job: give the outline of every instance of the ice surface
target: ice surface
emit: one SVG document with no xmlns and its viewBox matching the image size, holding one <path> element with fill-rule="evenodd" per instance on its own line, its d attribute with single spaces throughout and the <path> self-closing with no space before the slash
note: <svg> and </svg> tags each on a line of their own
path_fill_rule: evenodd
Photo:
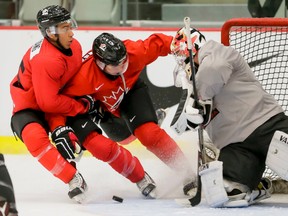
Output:
<svg viewBox="0 0 288 216">
<path fill-rule="evenodd" d="M 77 204 L 68 198 L 68 186 L 54 177 L 48 172 L 30 155 L 5 155 L 6 165 L 9 170 L 14 186 L 19 214 L 19 216 L 123 216 L 168 216 L 172 215 L 181 216 L 219 216 L 272 216 L 287 215 L 288 211 L 288 195 L 274 195 L 270 198 L 248 208 L 226 209 L 214 209 L 207 206 L 204 197 L 198 207 L 183 207 L 176 203 L 174 199 L 179 198 L 184 198 L 182 191 L 182 184 L 183 180 L 178 173 L 172 171 L 157 158 L 138 143 L 134 143 L 126 146 L 132 153 L 140 159 L 144 168 L 155 181 L 157 185 L 159 198 L 155 200 L 145 199 L 138 190 L 137 186 L 126 179 L 112 169 L 109 165 L 86 154 L 77 165 L 78 169 L 82 174 L 88 185 L 87 202 L 84 204 Z M 186 133 L 181 136 L 176 136 L 169 127 L 171 120 L 177 107 L 173 107 L 164 121 L 162 127 L 177 141 L 189 160 L 193 169 L 195 170 L 197 149 L 197 132 L 192 132 Z M 119 196 L 124 199 L 123 203 L 119 203 L 111 199 L 114 195 Z"/>
<path fill-rule="evenodd" d="M 175 215 L 184 216 L 188 215 L 215 216 L 219 215 L 224 216 L 247 216 L 251 215 L 256 216 L 270 216 L 287 215 L 288 211 L 288 195 L 275 195 L 268 199 L 256 205 L 247 208 L 229 209 L 215 209 L 207 207 L 204 198 L 198 207 L 194 207 L 186 208 L 179 205 L 173 199 L 182 197 L 181 180 L 161 162 L 157 159 L 150 155 L 138 155 L 145 168 L 157 183 L 160 197 L 159 199 L 153 200 L 145 199 L 140 193 L 135 185 L 111 169 L 108 165 L 89 156 L 84 156 L 78 164 L 79 169 L 88 183 L 89 188 L 87 204 L 78 204 L 69 199 L 67 193 L 69 187 L 43 169 L 36 160 L 29 155 L 5 155 L 6 163 L 13 181 L 20 216 L 66 216 L 126 216 L 160 216 Z M 123 204 L 112 200 L 113 194 L 124 198 Z"/>
</svg>

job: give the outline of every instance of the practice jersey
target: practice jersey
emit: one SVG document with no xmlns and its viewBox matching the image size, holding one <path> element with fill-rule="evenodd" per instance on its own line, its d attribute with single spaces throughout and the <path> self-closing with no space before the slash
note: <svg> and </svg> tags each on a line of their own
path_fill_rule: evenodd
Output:
<svg viewBox="0 0 288 216">
<path fill-rule="evenodd" d="M 13 102 L 13 113 L 26 109 L 42 110 L 43 112 L 50 113 L 56 113 L 73 116 L 84 111 L 85 107 L 79 102 L 67 96 L 58 94 L 71 77 L 74 76 L 81 66 L 82 62 L 82 50 L 81 46 L 77 40 L 73 39 L 71 46 L 71 50 L 64 50 L 68 52 L 65 54 L 53 45 L 46 39 L 44 38 L 32 46 L 25 54 L 20 64 L 18 72 L 10 84 L 10 91 Z"/>
<path fill-rule="evenodd" d="M 172 36 L 167 36 L 163 34 L 154 34 L 144 40 L 136 40 L 138 41 L 127 40 L 123 41 L 126 48 L 129 62 L 126 72 L 121 76 L 119 76 L 115 79 L 110 79 L 96 64 L 92 55 L 91 55 L 84 61 L 80 70 L 67 85 L 63 90 L 63 94 L 66 94 L 70 96 L 79 96 L 89 94 L 93 96 L 95 100 L 100 100 L 105 109 L 117 116 L 119 116 L 119 106 L 124 97 L 134 85 L 145 66 L 153 62 L 160 56 L 167 56 L 170 52 L 170 45 L 173 38 Z M 159 76 L 165 76 L 166 71 L 160 71 Z"/>
<path fill-rule="evenodd" d="M 284 111 L 274 98 L 263 89 L 260 83 L 256 78 L 249 66 L 240 53 L 231 47 L 228 47 L 214 41 L 207 41 L 201 48 L 198 53 L 199 67 L 196 77 L 196 83 L 199 96 L 202 100 L 213 99 L 213 109 L 212 116 L 213 118 L 206 128 L 207 131 L 213 143 L 220 149 L 231 143 L 240 142 L 244 141 L 254 130 L 273 116 Z"/>
</svg>

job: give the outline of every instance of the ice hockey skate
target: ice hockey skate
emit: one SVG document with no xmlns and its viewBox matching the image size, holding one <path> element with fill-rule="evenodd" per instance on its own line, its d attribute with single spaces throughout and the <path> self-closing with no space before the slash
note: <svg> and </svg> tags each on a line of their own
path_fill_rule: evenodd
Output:
<svg viewBox="0 0 288 216">
<path fill-rule="evenodd" d="M 72 199 L 79 203 L 83 203 L 83 202 L 86 198 L 85 192 L 87 191 L 87 185 L 84 179 L 81 174 L 77 171 L 75 175 L 71 181 L 69 183 L 69 189 L 68 196 Z"/>
<path fill-rule="evenodd" d="M 145 172 L 144 178 L 140 181 L 136 183 L 137 185 L 137 186 L 143 195 L 148 198 L 152 198 L 152 199 L 156 198 L 156 193 L 155 188 L 156 190 L 156 185 L 152 178 Z"/>
</svg>

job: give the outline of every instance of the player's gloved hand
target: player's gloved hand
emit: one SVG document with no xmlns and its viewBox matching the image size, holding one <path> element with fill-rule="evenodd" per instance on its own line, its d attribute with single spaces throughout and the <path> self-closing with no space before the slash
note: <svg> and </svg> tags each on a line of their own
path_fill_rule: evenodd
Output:
<svg viewBox="0 0 288 216">
<path fill-rule="evenodd" d="M 197 129 L 197 127 L 201 124 L 203 124 L 204 127 L 209 123 L 211 119 L 212 107 L 212 100 L 208 100 L 204 101 L 200 100 L 199 101 L 198 105 L 196 105 L 193 97 L 190 97 L 186 107 L 185 109 L 185 113 L 187 120 L 187 126 L 191 129 Z"/>
<path fill-rule="evenodd" d="M 82 150 L 77 137 L 76 136 L 73 130 L 70 126 L 59 126 L 52 132 L 51 137 L 52 140 L 55 144 L 58 150 L 62 156 L 66 159 L 75 159 L 74 153 L 79 154 L 80 154 Z"/>
<path fill-rule="evenodd" d="M 84 104 L 86 108 L 86 113 L 91 114 L 89 113 L 94 112 L 95 106 L 95 101 L 92 96 L 88 95 L 86 95 L 76 98 L 79 100 L 83 103 L 84 103 Z"/>
<path fill-rule="evenodd" d="M 105 112 L 103 108 L 102 109 L 100 101 L 95 101 L 94 107 L 93 110 L 92 109 L 89 113 L 93 121 L 97 124 L 98 124 L 103 120 L 105 116 Z"/>
</svg>

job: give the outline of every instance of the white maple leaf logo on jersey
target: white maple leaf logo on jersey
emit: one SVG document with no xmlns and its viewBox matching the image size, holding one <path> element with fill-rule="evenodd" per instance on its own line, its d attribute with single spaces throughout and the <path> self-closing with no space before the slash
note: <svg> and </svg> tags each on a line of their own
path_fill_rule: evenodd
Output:
<svg viewBox="0 0 288 216">
<path fill-rule="evenodd" d="M 125 93 L 124 89 L 121 87 L 119 87 L 117 91 L 113 91 L 112 90 L 111 95 L 107 96 L 103 96 L 103 98 L 102 102 L 105 103 L 108 109 L 113 112 L 114 111 L 119 107 L 124 97 Z M 126 94 L 129 90 L 130 89 L 126 89 Z"/>
</svg>

